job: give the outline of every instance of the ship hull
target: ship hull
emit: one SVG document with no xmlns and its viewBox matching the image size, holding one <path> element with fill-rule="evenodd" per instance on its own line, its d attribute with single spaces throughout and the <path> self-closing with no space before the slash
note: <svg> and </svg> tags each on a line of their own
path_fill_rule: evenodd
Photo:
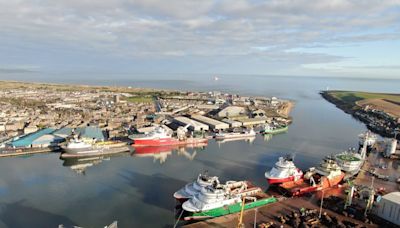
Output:
<svg viewBox="0 0 400 228">
<path fill-rule="evenodd" d="M 79 157 L 86 157 L 103 155 L 121 153 L 130 151 L 129 147 L 127 146 L 122 146 L 118 147 L 100 148 L 94 148 L 82 149 L 78 150 L 64 149 L 64 153 L 60 154 L 62 158 Z"/>
<path fill-rule="evenodd" d="M 267 180 L 268 184 L 272 185 L 273 184 L 278 184 L 287 182 L 295 180 L 295 176 L 288 176 L 290 177 L 281 178 L 267 177 Z"/>
<path fill-rule="evenodd" d="M 193 213 L 188 213 L 184 218 L 184 220 L 202 220 L 226 215 L 240 212 L 242 207 L 242 203 L 241 202 L 233 204 L 222 207 L 221 207 L 206 211 L 199 212 Z M 277 202 L 277 198 L 271 197 L 269 198 L 261 199 L 254 202 L 246 203 L 244 206 L 244 210 L 255 208 L 269 204 Z"/>
<path fill-rule="evenodd" d="M 336 186 L 342 181 L 345 175 L 343 172 L 341 174 L 330 179 L 326 178 L 323 179 L 321 183 L 314 185 L 316 186 L 311 186 L 305 179 L 301 179 L 297 181 L 292 181 L 284 183 L 283 183 L 279 186 L 284 189 L 293 196 L 300 196 L 305 194 L 323 190 Z"/>
<path fill-rule="evenodd" d="M 249 138 L 254 137 L 257 135 L 253 134 L 237 134 L 233 135 L 217 135 L 216 134 L 215 139 L 219 140 L 230 139 Z"/>
<path fill-rule="evenodd" d="M 285 128 L 281 128 L 273 130 L 265 130 L 261 132 L 264 134 L 276 134 L 283 133 L 287 131 L 288 131 L 288 127 L 283 127 Z"/>
</svg>

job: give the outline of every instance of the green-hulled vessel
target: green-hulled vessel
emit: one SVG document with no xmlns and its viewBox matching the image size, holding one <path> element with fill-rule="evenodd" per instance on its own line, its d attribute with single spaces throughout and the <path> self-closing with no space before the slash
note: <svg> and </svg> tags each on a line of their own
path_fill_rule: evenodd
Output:
<svg viewBox="0 0 400 228">
<path fill-rule="evenodd" d="M 243 203 L 239 202 L 237 203 L 217 208 L 206 211 L 198 212 L 193 213 L 184 217 L 185 220 L 196 220 L 207 219 L 226 215 L 240 212 L 241 210 L 242 204 Z M 253 202 L 249 202 L 244 204 L 244 210 L 252 209 L 255 208 L 266 205 L 268 204 L 277 202 L 277 199 L 274 197 L 268 197 L 270 198 L 265 198 L 259 199 Z"/>
<path fill-rule="evenodd" d="M 288 131 L 288 126 L 286 125 L 281 125 L 273 126 L 266 124 L 268 125 L 265 125 L 263 130 L 262 131 L 263 134 L 276 134 L 283 133 L 287 131 Z"/>
</svg>

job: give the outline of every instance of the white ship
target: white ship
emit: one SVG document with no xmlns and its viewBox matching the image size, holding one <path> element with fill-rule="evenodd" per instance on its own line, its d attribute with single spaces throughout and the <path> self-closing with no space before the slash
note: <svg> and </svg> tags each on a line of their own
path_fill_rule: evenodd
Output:
<svg viewBox="0 0 400 228">
<path fill-rule="evenodd" d="M 364 133 L 359 135 L 359 145 L 361 149 L 363 145 L 366 144 L 368 150 L 370 150 L 375 143 L 376 143 L 377 139 L 377 135 L 371 132 L 371 131 L 367 131 Z"/>
<path fill-rule="evenodd" d="M 66 146 L 61 146 L 64 152 L 61 156 L 64 157 L 75 157 L 88 156 L 108 154 L 119 153 L 129 151 L 129 147 L 124 142 L 112 141 L 97 142 L 94 140 L 87 140 L 75 138 L 69 141 Z"/>
<path fill-rule="evenodd" d="M 243 181 L 237 181 L 239 182 L 232 181 L 234 182 L 228 182 L 224 185 L 214 182 L 214 184 L 201 189 L 201 191 L 196 195 L 189 200 L 183 203 L 182 206 L 183 209 L 188 212 L 199 212 L 206 211 L 214 209 L 239 203 L 242 201 L 242 197 L 254 195 L 262 191 L 260 188 L 248 188 L 247 183 Z"/>
<path fill-rule="evenodd" d="M 191 183 L 187 184 L 182 188 L 176 192 L 174 194 L 174 198 L 178 200 L 185 200 L 191 198 L 195 195 L 197 194 L 204 188 L 211 185 L 216 182 L 218 184 L 219 184 L 218 177 L 214 176 L 209 176 L 206 174 L 199 174 L 199 175 L 195 181 Z"/>
<path fill-rule="evenodd" d="M 248 131 L 236 132 L 222 133 L 218 133 L 215 135 L 215 139 L 219 139 L 220 140 L 224 139 L 241 138 L 245 138 L 254 137 L 256 136 L 256 132 L 252 129 Z"/>
<path fill-rule="evenodd" d="M 303 172 L 299 169 L 297 168 L 293 162 L 293 159 L 289 157 L 280 157 L 278 161 L 273 168 L 265 173 L 265 176 L 269 184 L 273 184 L 282 183 L 290 181 L 295 181 L 301 179 L 303 175 Z"/>
</svg>

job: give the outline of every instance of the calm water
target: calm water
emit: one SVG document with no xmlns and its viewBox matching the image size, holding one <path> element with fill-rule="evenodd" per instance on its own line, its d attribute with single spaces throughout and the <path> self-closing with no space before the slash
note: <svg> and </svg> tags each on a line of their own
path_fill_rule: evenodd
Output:
<svg viewBox="0 0 400 228">
<path fill-rule="evenodd" d="M 169 80 L 122 80 L 112 82 L 104 80 L 94 81 L 84 81 L 52 80 L 56 82 L 96 84 L 101 84 L 195 90 L 219 90 L 250 95 L 276 96 L 295 100 L 296 106 L 292 113 L 294 121 L 287 134 L 277 135 L 268 140 L 259 136 L 251 143 L 240 141 L 218 144 L 212 140 L 205 149 L 191 149 L 161 153 L 156 156 L 121 155 L 104 160 L 86 169 L 85 174 L 79 174 L 71 169 L 71 165 L 85 165 L 92 161 L 67 162 L 63 167 L 64 161 L 60 160 L 58 154 L 46 154 L 29 157 L 7 158 L 0 159 L 0 227 L 55 227 L 59 224 L 76 225 L 87 227 L 101 227 L 117 219 L 121 227 L 171 227 L 174 222 L 174 208 L 175 202 L 172 196 L 173 192 L 197 176 L 199 172 L 206 170 L 211 174 L 219 175 L 222 180 L 239 179 L 249 179 L 261 186 L 266 187 L 263 176 L 266 169 L 270 169 L 279 156 L 291 153 L 295 154 L 295 160 L 298 166 L 304 169 L 310 166 L 317 165 L 322 157 L 357 145 L 357 136 L 366 127 L 321 98 L 317 92 L 326 88 L 335 89 L 392 92 L 400 93 L 398 86 L 400 81 L 392 80 L 381 80 L 320 78 L 233 76 L 221 76 L 218 82 L 213 81 L 210 77 L 188 78 L 182 76 Z"/>
</svg>

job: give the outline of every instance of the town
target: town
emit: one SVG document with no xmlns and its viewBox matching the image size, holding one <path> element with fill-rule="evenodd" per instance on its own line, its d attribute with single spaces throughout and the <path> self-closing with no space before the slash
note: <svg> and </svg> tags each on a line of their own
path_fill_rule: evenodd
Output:
<svg viewBox="0 0 400 228">
<path fill-rule="evenodd" d="M 263 125 L 267 123 L 279 123 L 287 126 L 291 121 L 289 114 L 293 105 L 291 101 L 283 100 L 276 98 L 242 96 L 215 91 L 209 92 L 189 92 L 113 87 L 100 87 L 42 84 L 10 82 L 2 82 L 2 88 L 0 92 L 0 103 L 2 107 L 0 111 L 0 144 L 4 151 L 9 152 L 13 149 L 36 150 L 41 147 L 41 151 L 58 149 L 57 145 L 64 142 L 76 129 L 96 128 L 97 134 L 88 135 L 89 138 L 96 138 L 103 141 L 106 139 L 127 140 L 129 135 L 144 134 L 153 131 L 156 127 L 161 126 L 172 134 L 180 127 L 188 125 L 188 129 L 192 134 L 201 133 L 209 133 L 221 131 L 229 131 Z"/>
</svg>

